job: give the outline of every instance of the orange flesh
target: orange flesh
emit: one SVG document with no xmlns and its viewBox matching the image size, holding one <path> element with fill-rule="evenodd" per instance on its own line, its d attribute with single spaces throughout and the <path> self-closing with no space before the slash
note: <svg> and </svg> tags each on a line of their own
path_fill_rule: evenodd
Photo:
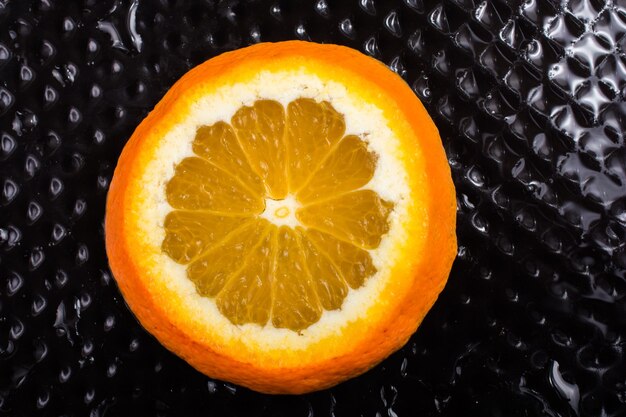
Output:
<svg viewBox="0 0 626 417">
<path fill-rule="evenodd" d="M 375 249 L 389 228 L 387 218 L 394 205 L 382 199 L 372 190 L 361 189 L 375 174 L 377 157 L 358 136 L 345 136 L 345 119 L 327 102 L 318 103 L 310 99 L 297 99 L 288 104 L 286 111 L 280 103 L 272 100 L 259 100 L 238 110 L 229 124 L 223 121 L 198 129 L 192 148 L 196 156 L 185 158 L 176 166 L 175 173 L 166 186 L 167 201 L 175 209 L 166 216 L 163 251 L 177 262 L 187 266 L 187 275 L 201 295 L 214 298 L 220 312 L 234 324 L 253 323 L 300 331 L 317 322 L 324 311 L 340 308 L 350 288 L 357 289 L 375 272 L 368 249 Z M 280 201 L 292 194 L 300 205 L 294 214 L 303 227 L 277 226 L 258 216 L 266 209 L 265 198 Z M 285 219 L 291 212 L 287 206 L 275 209 L 274 216 Z"/>
</svg>

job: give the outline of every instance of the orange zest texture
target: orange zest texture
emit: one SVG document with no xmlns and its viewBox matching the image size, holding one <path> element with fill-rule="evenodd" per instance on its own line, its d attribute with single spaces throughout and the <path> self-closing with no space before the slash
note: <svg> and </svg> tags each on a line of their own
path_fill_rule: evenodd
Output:
<svg viewBox="0 0 626 417">
<path fill-rule="evenodd" d="M 366 371 L 407 342 L 444 287 L 456 250 L 454 189 L 438 132 L 422 105 L 402 79 L 375 60 L 342 46 L 293 41 L 260 44 L 218 56 L 191 70 L 176 83 L 134 132 L 119 160 L 107 199 L 105 230 L 110 267 L 129 306 L 145 328 L 164 345 L 203 373 L 268 393 L 300 393 L 323 389 Z"/>
</svg>

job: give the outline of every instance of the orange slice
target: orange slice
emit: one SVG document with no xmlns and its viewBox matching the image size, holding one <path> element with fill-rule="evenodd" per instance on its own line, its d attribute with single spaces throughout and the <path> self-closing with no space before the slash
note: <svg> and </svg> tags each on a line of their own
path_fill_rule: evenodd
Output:
<svg viewBox="0 0 626 417">
<path fill-rule="evenodd" d="M 130 308 L 142 323 L 161 343 L 203 373 L 268 393 L 301 393 L 325 388 L 366 371 L 404 344 L 418 326 L 444 286 L 456 252 L 454 188 L 438 132 L 418 99 L 400 78 L 377 61 L 345 47 L 292 41 L 273 44 L 261 44 L 221 55 L 191 70 L 178 81 L 137 129 L 122 152 L 111 186 L 106 209 L 106 246 L 111 269 Z"/>
</svg>

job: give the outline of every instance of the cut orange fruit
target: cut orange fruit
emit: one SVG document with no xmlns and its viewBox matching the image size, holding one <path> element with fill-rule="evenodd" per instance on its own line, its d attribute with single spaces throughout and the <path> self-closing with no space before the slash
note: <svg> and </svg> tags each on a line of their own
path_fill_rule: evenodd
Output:
<svg viewBox="0 0 626 417">
<path fill-rule="evenodd" d="M 111 183 L 106 210 L 106 243 L 111 269 L 130 308 L 142 323 L 161 343 L 207 375 L 269 393 L 300 393 L 326 388 L 369 369 L 405 343 L 418 326 L 444 286 L 456 252 L 454 188 L 438 132 L 424 108 L 401 78 L 373 59 L 345 47 L 292 41 L 273 44 L 261 44 L 221 55 L 193 69 L 178 81 L 137 129 L 123 151 Z"/>
</svg>

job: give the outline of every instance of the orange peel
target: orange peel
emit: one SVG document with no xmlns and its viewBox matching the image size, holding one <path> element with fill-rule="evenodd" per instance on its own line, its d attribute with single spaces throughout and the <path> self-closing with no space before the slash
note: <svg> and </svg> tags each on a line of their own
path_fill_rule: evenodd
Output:
<svg viewBox="0 0 626 417">
<path fill-rule="evenodd" d="M 166 347 L 204 374 L 268 393 L 302 393 L 326 388 L 367 371 L 403 345 L 416 330 L 444 287 L 456 252 L 455 220 L 456 212 L 455 191 L 438 131 L 419 100 L 401 78 L 377 61 L 347 47 L 293 41 L 260 44 L 221 55 L 193 68 L 176 83 L 137 128 L 121 154 L 108 195 L 105 226 L 107 252 L 111 269 L 128 305 L 144 327 Z M 315 262 L 320 253 L 330 250 L 338 264 L 357 249 L 371 258 L 371 272 L 342 291 L 343 298 L 298 327 L 281 326 L 279 307 L 275 300 L 269 316 L 248 320 L 252 313 L 230 313 L 189 279 L 187 267 L 193 256 L 167 247 L 166 236 L 173 236 L 166 216 L 189 203 L 191 197 L 200 202 L 191 208 L 243 209 L 252 221 L 269 225 L 268 251 L 261 253 L 252 270 L 257 274 L 264 257 L 276 245 L 287 248 L 295 229 L 312 242 L 297 247 L 307 251 L 309 281 L 314 283 L 322 269 Z M 307 99 L 313 109 L 329 105 L 344 117 L 345 132 L 335 133 L 329 121 L 324 134 L 333 135 L 364 163 L 375 164 L 365 184 L 356 181 L 360 167 L 341 162 L 294 165 L 294 158 L 305 160 L 319 149 L 290 138 L 291 148 L 263 148 L 271 145 L 270 141 L 251 146 L 262 130 L 248 132 L 245 117 L 260 111 L 272 120 L 293 101 Z M 210 162 L 215 150 L 202 150 L 198 129 L 232 125 L 251 168 L 241 175 L 230 159 Z M 195 190 L 177 176 L 185 169 L 195 174 L 222 171 L 193 167 L 196 159 L 203 168 L 212 164 L 238 177 L 237 188 L 228 182 L 224 189 L 244 189 L 265 195 L 265 200 L 242 200 L 241 193 L 211 192 L 200 198 Z M 212 222 L 203 236 L 222 232 L 231 236 L 238 223 L 224 218 Z M 272 283 L 281 271 L 288 281 L 294 272 L 275 261 L 263 275 Z M 323 200 L 339 190 L 351 196 L 342 200 Z M 272 202 L 292 197 L 300 203 L 280 206 Z M 221 188 L 222 178 L 213 177 L 201 180 Z M 343 178 L 341 184 L 333 186 L 330 171 Z M 174 236 L 185 241 L 183 249 L 191 250 L 185 233 Z M 294 129 L 294 111 L 283 121 Z M 290 194 L 290 190 L 303 187 L 310 182 L 308 191 Z M 249 301 L 251 308 L 267 302 Z M 361 219 L 378 219 L 379 226 Z M 182 230 L 201 226 L 182 225 Z M 183 194 L 185 203 L 175 202 Z M 281 105 L 262 104 L 269 100 Z M 375 204 L 379 214 L 371 214 Z"/>
</svg>

